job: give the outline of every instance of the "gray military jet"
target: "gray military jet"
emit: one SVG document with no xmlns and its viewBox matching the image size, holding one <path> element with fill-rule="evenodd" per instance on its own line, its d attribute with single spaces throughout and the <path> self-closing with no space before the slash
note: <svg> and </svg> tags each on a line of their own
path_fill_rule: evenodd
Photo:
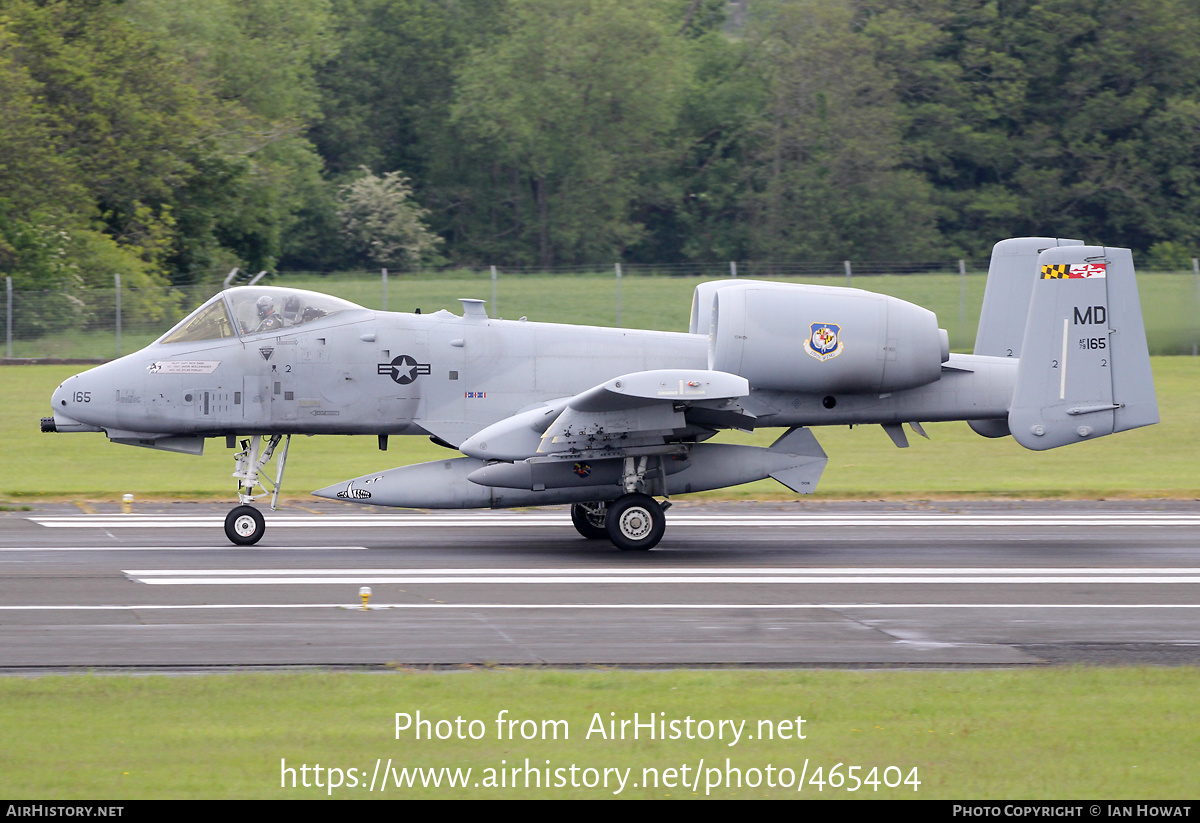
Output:
<svg viewBox="0 0 1200 823">
<path fill-rule="evenodd" d="M 463 313 L 416 314 L 373 311 L 335 297 L 287 288 L 241 287 L 217 294 L 146 349 L 69 378 L 52 395 L 53 416 L 42 420 L 43 432 L 104 432 L 112 442 L 200 455 L 206 438 L 223 438 L 235 452 L 239 504 L 225 519 L 226 536 L 236 544 L 254 544 L 264 535 L 264 518 L 250 503 L 268 494 L 276 507 L 291 435 L 376 435 L 382 450 L 391 435 L 424 435 L 462 455 L 373 473 L 320 489 L 314 495 L 373 505 L 425 508 L 493 508 L 570 503 L 572 523 L 585 538 L 607 538 L 622 550 L 651 550 L 664 535 L 666 503 L 656 499 L 772 477 L 798 493 L 813 493 L 827 459 L 811 428 L 830 425 L 880 424 L 899 448 L 907 446 L 904 424 L 923 436 L 922 422 L 964 420 L 983 437 L 1011 436 L 1028 449 L 1045 450 L 1155 423 L 1158 413 L 1130 250 L 1044 237 L 1002 240 L 993 251 L 974 355 L 953 354 L 933 312 L 901 300 L 856 289 L 735 279 L 699 284 L 687 334 L 488 319 L 482 300 L 462 299 Z M 785 430 L 769 448 L 706 442 L 720 430 L 764 427 Z"/>
</svg>

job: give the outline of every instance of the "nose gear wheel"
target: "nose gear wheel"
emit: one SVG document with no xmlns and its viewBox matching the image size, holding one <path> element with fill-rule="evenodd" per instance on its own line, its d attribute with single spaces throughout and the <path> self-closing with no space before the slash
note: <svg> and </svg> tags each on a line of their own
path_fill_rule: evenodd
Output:
<svg viewBox="0 0 1200 823">
<path fill-rule="evenodd" d="M 230 541 L 239 545 L 253 545 L 261 539 L 265 532 L 265 521 L 262 514 L 255 508 L 247 505 L 243 505 L 235 508 L 228 513 L 225 520 L 225 532 Z"/>
</svg>

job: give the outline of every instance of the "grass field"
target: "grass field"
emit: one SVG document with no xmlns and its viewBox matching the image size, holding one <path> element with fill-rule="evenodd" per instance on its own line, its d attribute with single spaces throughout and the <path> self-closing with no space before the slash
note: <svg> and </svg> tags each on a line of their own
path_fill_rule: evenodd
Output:
<svg viewBox="0 0 1200 823">
<path fill-rule="evenodd" d="M 979 800 L 1196 798 L 1195 752 L 1200 739 L 1200 670 L 1156 668 L 959 671 L 958 672 L 670 671 L 670 672 L 472 670 L 455 673 L 228 675 L 207 677 L 86 676 L 0 679 L 0 784 L 6 798 L 946 798 Z M 376 766 L 471 769 L 466 788 L 367 789 Z M 679 723 L 680 739 L 601 739 L 592 723 L 633 718 L 633 713 Z M 427 720 L 463 720 L 462 735 L 481 739 L 416 740 L 410 729 L 397 735 L 395 713 Z M 742 739 L 687 740 L 686 719 L 745 721 Z M 496 718 L 536 721 L 536 738 L 551 732 L 541 721 L 563 720 L 556 739 L 521 739 L 535 726 L 511 727 L 515 739 L 497 739 Z M 609 787 L 572 787 L 571 782 L 601 781 L 605 769 L 630 770 L 618 795 L 619 774 L 609 772 Z M 542 788 L 524 786 L 525 760 L 543 776 Z M 852 793 L 851 767 L 861 781 L 875 769 L 877 788 L 867 783 Z M 328 768 L 339 769 L 341 786 L 331 791 Z M 487 768 L 507 787 L 489 788 Z M 777 739 L 759 739 L 768 721 Z"/>
<path fill-rule="evenodd" d="M 1097 498 L 1130 497 L 1195 498 L 1200 491 L 1200 358 L 1162 357 L 1152 359 L 1162 422 L 1154 426 L 1043 453 L 1028 452 L 1009 438 L 990 440 L 975 435 L 964 423 L 928 424 L 929 441 L 910 436 L 911 448 L 899 451 L 879 427 L 823 428 L 814 431 L 831 459 L 814 498 L 799 497 L 772 480 L 710 493 L 706 497 L 796 500 L 829 498 L 948 497 L 987 496 Z M 110 444 L 101 434 L 43 434 L 38 431 L 38 418 L 49 413 L 48 398 L 57 384 L 82 366 L 0 366 L 3 403 L 0 408 L 0 497 L 12 501 L 34 498 L 118 500 L 125 492 L 139 497 L 233 497 L 232 455 L 220 440 L 210 440 L 203 458 Z M 444 457 L 449 452 L 420 437 L 392 438 L 388 453 L 377 451 L 374 437 L 316 437 L 293 439 L 284 492 L 302 500 L 308 492 L 348 478 L 399 465 Z M 722 436 L 727 441 L 765 445 L 779 435 L 778 429 Z"/>
<path fill-rule="evenodd" d="M 329 796 L 327 788 L 280 789 L 281 766 L 334 768 L 347 785 L 351 767 L 360 786 L 335 789 L 333 797 L 362 797 L 377 760 L 397 767 L 470 767 L 482 783 L 486 770 L 530 763 L 534 768 L 631 769 L 620 797 L 702 797 L 711 772 L 703 771 L 698 793 L 679 784 L 692 769 L 730 766 L 764 783 L 713 789 L 714 798 L 795 797 L 795 788 L 769 787 L 767 766 L 792 783 L 808 763 L 801 797 L 859 797 L 1007 799 L 1194 798 L 1200 673 L 1197 669 L 1074 668 L 952 672 L 686 671 L 667 672 L 474 670 L 452 673 L 242 675 L 198 677 L 99 676 L 0 678 L 0 793 L 10 798 L 311 798 Z M 980 439 L 962 423 L 929 425 L 931 439 L 898 451 L 878 426 L 816 430 L 831 460 L 815 498 L 1112 497 L 1200 497 L 1196 432 L 1200 424 L 1200 357 L 1158 357 L 1153 360 L 1162 424 L 1046 453 L 1028 452 L 1010 440 Z M 0 366 L 0 498 L 17 505 L 45 499 L 116 502 L 123 492 L 145 497 L 232 499 L 231 454 L 218 442 L 201 458 L 111 445 L 99 434 L 40 434 L 37 426 L 55 386 L 80 366 Z M 628 718 L 636 711 L 681 718 L 779 721 L 804 715 L 806 739 L 784 742 L 608 741 L 581 739 L 595 714 Z M 294 495 L 378 469 L 447 455 L 423 438 L 393 438 L 390 452 L 378 452 L 373 438 L 321 437 L 294 441 L 285 488 Z M 490 739 L 431 742 L 395 738 L 393 713 L 419 710 L 429 719 L 484 719 Z M 612 797 L 613 788 L 494 789 L 394 788 L 382 797 Z M 494 718 L 504 708 L 512 718 L 567 719 L 571 741 L 496 741 Z M 719 492 L 715 496 L 804 501 L 771 480 Z M 916 770 L 921 784 L 849 790 L 851 766 L 862 780 L 891 766 L 890 783 Z M 658 770 L 659 787 L 642 786 L 646 769 Z M 761 432 L 738 440 L 764 444 L 777 433 Z M 836 790 L 828 784 L 831 768 L 847 783 Z M 370 619 L 370 613 L 347 611 L 346 619 Z M 824 789 L 812 782 L 819 765 Z"/>
<path fill-rule="evenodd" d="M 687 330 L 693 290 L 701 280 L 725 278 L 728 272 L 717 266 L 707 276 L 624 276 L 620 283 L 620 323 L 617 318 L 618 284 L 611 272 L 569 275 L 557 274 L 501 275 L 497 282 L 497 300 L 488 313 L 510 319 L 526 316 L 531 320 L 678 331 Z M 850 280 L 853 287 L 895 296 L 932 310 L 950 336 L 952 350 L 964 352 L 972 350 L 987 275 L 973 272 L 964 279 L 951 273 L 893 275 L 857 275 Z M 1152 272 L 1139 275 L 1139 288 L 1150 348 L 1154 354 L 1189 354 L 1200 344 L 1200 294 L 1193 273 Z M 389 282 L 387 307 L 393 311 L 433 311 L 444 308 L 460 314 L 459 297 L 492 299 L 492 286 L 489 274 L 460 271 L 429 275 L 393 275 Z M 14 357 L 111 357 L 117 354 L 113 320 L 93 317 L 89 331 L 71 327 L 40 337 L 21 339 L 20 300 L 14 311 L 17 333 L 13 348 Z M 333 275 L 285 275 L 270 283 L 329 293 L 378 310 L 384 303 L 379 275 L 337 274 Z M 129 353 L 159 337 L 174 321 L 145 321 L 131 311 L 124 312 L 121 353 Z M 174 319 L 178 319 L 212 294 L 212 290 L 197 290 L 178 301 Z M 802 282 L 839 286 L 847 284 L 841 277 L 779 277 L 772 282 Z M 101 305 L 112 305 L 112 291 L 96 302 Z"/>
</svg>

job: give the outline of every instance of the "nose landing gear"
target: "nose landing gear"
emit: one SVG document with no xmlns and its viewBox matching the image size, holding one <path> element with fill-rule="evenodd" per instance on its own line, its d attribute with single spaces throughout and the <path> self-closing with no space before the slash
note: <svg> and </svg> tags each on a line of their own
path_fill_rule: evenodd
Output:
<svg viewBox="0 0 1200 823">
<path fill-rule="evenodd" d="M 239 545 L 251 545 L 258 542 L 265 532 L 265 521 L 262 514 L 252 506 L 244 505 L 235 508 L 227 514 L 224 526 L 226 535 L 232 543 Z"/>
<path fill-rule="evenodd" d="M 265 446 L 261 435 L 254 435 L 240 443 L 242 449 L 235 455 L 236 467 L 233 476 L 238 479 L 238 495 L 241 505 L 230 511 L 226 517 L 224 527 L 228 540 L 238 545 L 253 545 L 261 539 L 265 532 L 265 522 L 261 513 L 249 503 L 270 493 L 272 512 L 276 509 L 290 443 L 290 435 L 276 435 L 268 436 Z M 276 460 L 276 472 L 274 482 L 262 476 L 262 471 L 272 458 L 281 441 L 284 445 Z M 264 483 L 271 485 L 269 491 Z"/>
</svg>

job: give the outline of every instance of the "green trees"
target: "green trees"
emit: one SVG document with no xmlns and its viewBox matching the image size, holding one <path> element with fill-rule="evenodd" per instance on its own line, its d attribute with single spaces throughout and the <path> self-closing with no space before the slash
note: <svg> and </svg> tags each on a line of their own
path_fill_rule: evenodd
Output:
<svg viewBox="0 0 1200 823">
<path fill-rule="evenodd" d="M 239 264 L 254 269 L 275 267 L 305 209 L 329 199 L 321 179 L 322 161 L 305 132 L 320 116 L 321 96 L 316 72 L 338 52 L 329 0 L 207 0 L 203 4 L 173 0 L 125 0 L 122 15 L 161 44 L 172 75 L 196 90 L 200 121 L 191 137 L 202 150 L 196 166 L 204 170 L 177 191 L 180 236 L 173 264 L 180 275 L 198 276 L 207 269 Z"/>
<path fill-rule="evenodd" d="M 232 267 L 341 269 L 369 261 L 383 241 L 342 233 L 338 198 L 365 166 L 382 183 L 402 169 L 408 180 L 403 200 L 439 240 L 438 255 L 457 264 L 548 265 L 627 261 L 677 263 L 738 259 L 946 258 L 983 255 L 996 239 L 1019 234 L 1062 234 L 1154 252 L 1156 261 L 1188 260 L 1200 246 L 1200 0 L 753 0 L 745 20 L 729 21 L 721 0 L 168 0 L 7 0 L 0 15 L 0 273 L 44 286 L 107 282 L 116 267 L 132 282 L 194 282 Z M 409 256 L 428 255 L 430 237 L 416 234 Z"/>
<path fill-rule="evenodd" d="M 11 1 L 0 23 L 0 103 L 8 115 L 0 125 L 0 177 L 5 193 L 0 268 L 47 288 L 64 280 L 61 272 L 52 276 L 30 238 L 66 233 L 57 255 L 84 282 L 109 283 L 116 272 L 132 285 L 165 279 L 188 283 L 235 264 L 270 267 L 279 256 L 285 234 L 311 186 L 320 184 L 320 161 L 301 133 L 318 111 L 313 65 L 328 54 L 321 36 L 329 14 L 325 0 L 214 2 L 200 7 L 171 0 L 99 0 L 90 3 Z"/>
<path fill-rule="evenodd" d="M 110 284 L 118 272 L 134 287 L 164 283 L 173 223 L 169 201 L 171 191 L 189 176 L 195 95 L 191 88 L 156 70 L 161 61 L 152 43 L 114 14 L 113 4 L 12 1 L 0 22 L 0 100 L 7 114 L 0 123 L 0 268 L 20 288 L 52 288 Z"/>
<path fill-rule="evenodd" d="M 408 179 L 399 172 L 392 172 L 380 177 L 363 168 L 363 176 L 343 188 L 339 203 L 338 215 L 349 246 L 373 266 L 403 268 L 412 267 L 430 256 L 441 240 L 427 230 L 423 222 L 428 212 L 411 202 L 412 191 Z"/>
<path fill-rule="evenodd" d="M 939 227 L 946 240 L 968 253 L 979 255 L 994 238 L 1019 234 L 1060 234 L 1146 250 L 1157 242 L 1183 240 L 1200 254 L 1193 171 L 1198 147 L 1193 113 L 1200 80 L 1200 8 L 1194 0 L 1004 0 L 861 0 L 863 31 L 875 42 L 877 61 L 898 79 L 897 90 L 910 118 L 903 143 L 911 149 L 910 165 L 934 185 L 941 208 Z"/>
<path fill-rule="evenodd" d="M 488 218 L 498 233 L 513 233 L 541 265 L 618 258 L 644 231 L 630 213 L 646 176 L 660 170 L 669 155 L 669 140 L 689 72 L 677 22 L 666 16 L 662 5 L 623 0 L 581 0 L 567 4 L 552 0 L 515 0 L 510 6 L 511 23 L 505 35 L 469 57 L 460 73 L 453 119 L 494 169 Z"/>
<path fill-rule="evenodd" d="M 921 259 L 937 250 L 929 185 L 920 176 L 900 168 L 903 156 L 900 134 L 904 119 L 889 76 L 873 60 L 870 40 L 856 29 L 851 5 L 823 0 L 765 3 L 747 34 L 753 70 L 762 87 L 762 109 L 747 133 L 746 171 L 750 182 L 742 200 L 750 229 L 749 255 L 772 260 L 863 258 Z"/>
</svg>

